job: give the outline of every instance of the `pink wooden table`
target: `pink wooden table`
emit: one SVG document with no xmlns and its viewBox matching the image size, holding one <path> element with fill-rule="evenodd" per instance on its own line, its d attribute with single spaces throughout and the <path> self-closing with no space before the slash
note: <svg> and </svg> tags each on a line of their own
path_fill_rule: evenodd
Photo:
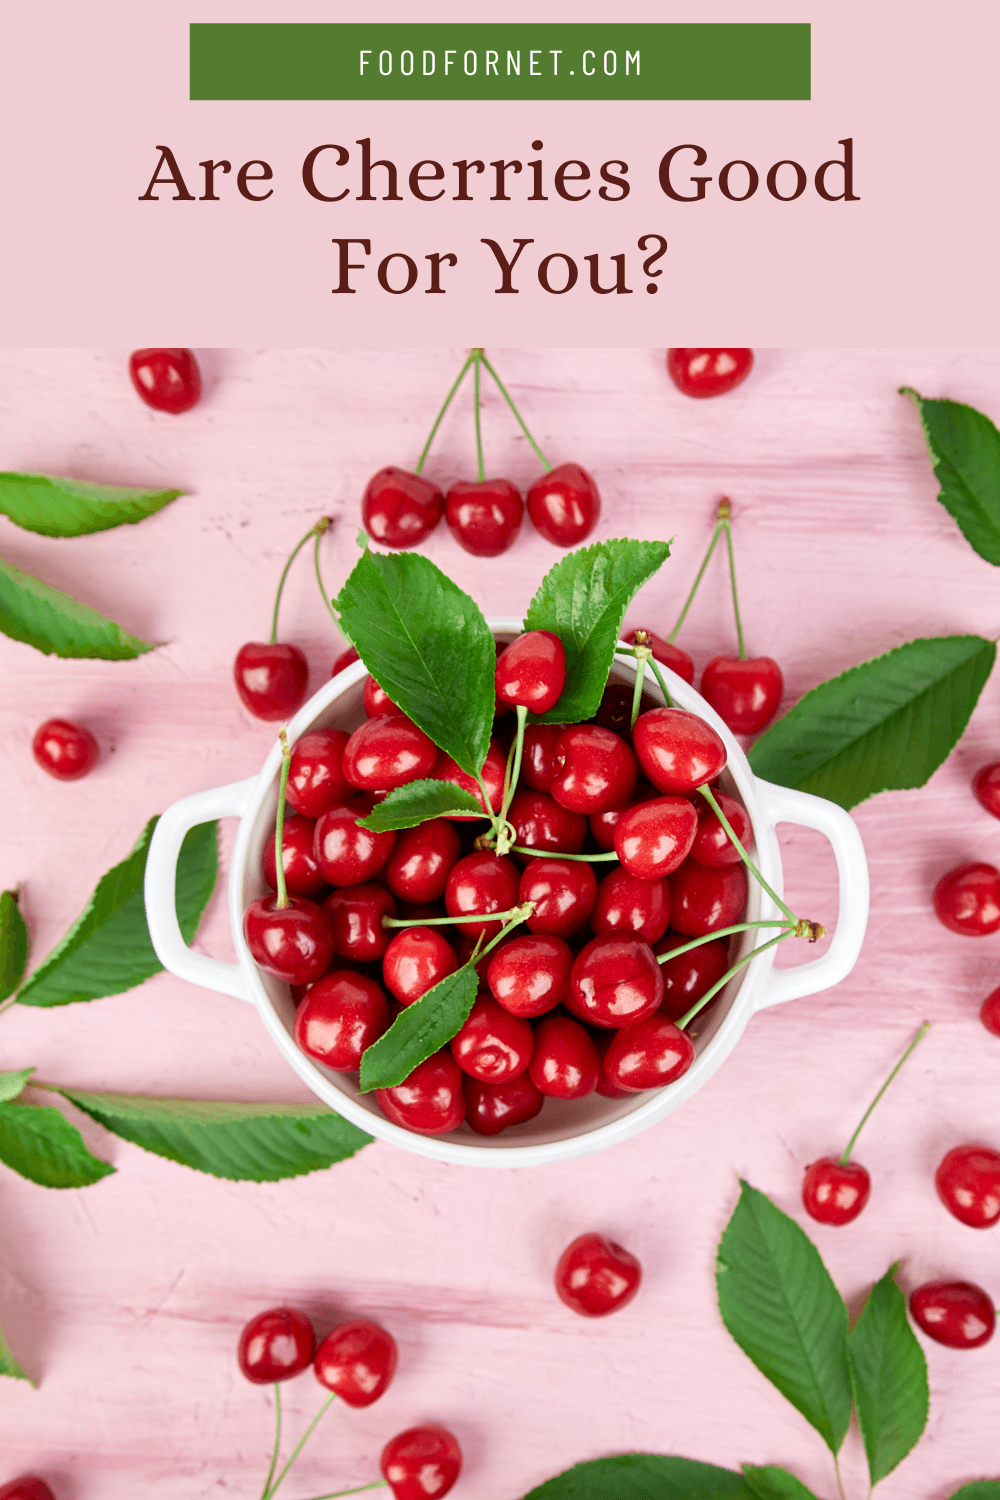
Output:
<svg viewBox="0 0 1000 1500">
<path fill-rule="evenodd" d="M 0 1168 L 0 1323 L 41 1390 L 5 1381 L 0 1390 L 0 1482 L 32 1468 L 48 1476 L 59 1500 L 186 1500 L 259 1493 L 271 1434 L 268 1397 L 241 1380 L 233 1355 L 239 1327 L 254 1310 L 288 1300 L 330 1322 L 362 1312 L 383 1320 L 401 1344 L 400 1373 L 384 1401 L 367 1411 L 332 1413 L 287 1486 L 288 1500 L 370 1480 L 384 1438 L 421 1419 L 454 1427 L 468 1460 L 455 1500 L 512 1500 L 577 1459 L 638 1447 L 725 1464 L 781 1462 L 832 1500 L 832 1468 L 820 1441 L 729 1340 L 714 1305 L 713 1252 L 743 1174 L 797 1217 L 803 1165 L 841 1144 L 907 1038 L 925 1016 L 937 1024 L 872 1122 L 859 1154 L 874 1174 L 873 1202 L 853 1229 L 810 1228 L 842 1292 L 854 1300 L 899 1257 L 905 1286 L 938 1275 L 966 1276 L 1000 1295 L 996 1237 L 952 1220 L 934 1196 L 932 1170 L 948 1146 L 979 1137 L 1000 1146 L 996 1107 L 1000 1044 L 979 1026 L 978 1002 L 997 982 L 1000 939 L 962 940 L 936 924 L 928 899 L 936 875 L 961 860 L 1000 858 L 1000 830 L 970 796 L 970 774 L 1000 749 L 995 681 L 957 751 L 924 791 L 884 795 L 856 812 L 872 865 L 870 936 L 854 975 L 835 990 L 760 1015 L 726 1065 L 685 1109 L 621 1148 L 563 1166 L 505 1173 L 446 1168 L 377 1143 L 331 1171 L 276 1185 L 227 1184 L 151 1156 L 78 1119 L 87 1142 L 120 1171 L 84 1191 L 45 1191 Z M 184 794 L 254 773 L 273 733 L 241 711 L 228 675 L 236 646 L 264 634 L 282 555 L 320 513 L 343 517 L 325 550 L 331 588 L 353 566 L 360 490 L 378 466 L 413 462 L 460 350 L 204 351 L 205 399 L 181 419 L 150 413 L 127 385 L 124 350 L 0 350 L 0 466 L 118 482 L 182 485 L 190 493 L 141 527 L 57 542 L 0 523 L 0 554 L 167 645 L 133 664 L 62 662 L 0 637 L 0 745 L 5 807 L 0 880 L 21 886 L 37 962 L 77 914 L 98 876 L 126 853 L 147 818 Z M 597 476 L 605 502 L 599 535 L 676 536 L 675 553 L 632 612 L 632 622 L 669 628 L 705 543 L 719 494 L 733 497 L 748 645 L 781 660 L 790 703 L 821 678 L 916 635 L 1000 631 L 997 575 L 971 551 L 941 507 L 904 382 L 1000 414 L 1000 350 L 764 350 L 747 385 L 721 401 L 690 402 L 667 383 L 661 350 L 526 349 L 497 356 L 551 460 L 578 459 Z M 249 1007 L 160 976 L 132 994 L 52 1011 L 15 1007 L 0 1018 L 0 1069 L 36 1065 L 42 1079 L 96 1089 L 251 1100 L 304 1098 Z M 964 1480 L 1000 1473 L 1000 1339 L 967 1354 L 928 1344 L 933 1409 L 922 1448 L 879 1491 L 888 1500 L 943 1500 Z M 621 1316 L 590 1326 L 555 1300 L 550 1273 L 563 1244 L 590 1227 L 619 1238 L 643 1259 L 643 1293 Z M 484 565 L 462 553 L 442 526 L 426 551 L 495 614 L 523 608 L 556 553 L 527 529 L 504 559 Z M 36 723 L 58 713 L 92 725 L 105 751 L 99 769 L 81 784 L 57 785 L 34 766 L 27 745 Z M 291 579 L 281 633 L 305 648 L 318 686 L 339 646 L 304 563 Z M 824 921 L 836 907 L 832 860 L 819 839 L 799 831 L 785 839 L 789 890 L 807 915 Z M 733 643 L 721 563 L 711 571 L 682 640 L 699 663 Z M 485 412 L 488 468 L 528 485 L 537 465 L 492 394 Z M 472 470 L 471 423 L 467 406 L 448 419 L 428 471 L 442 481 Z M 231 953 L 220 889 L 198 941 L 218 957 Z M 285 1388 L 293 1424 L 304 1425 L 320 1395 L 309 1376 Z M 856 1433 L 845 1447 L 849 1497 L 867 1492 Z"/>
</svg>

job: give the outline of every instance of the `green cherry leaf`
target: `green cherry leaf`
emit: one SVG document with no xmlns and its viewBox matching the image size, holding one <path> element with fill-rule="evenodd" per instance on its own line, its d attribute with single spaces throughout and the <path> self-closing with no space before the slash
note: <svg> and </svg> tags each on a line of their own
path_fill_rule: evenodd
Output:
<svg viewBox="0 0 1000 1500">
<path fill-rule="evenodd" d="M 817 1251 L 802 1229 L 759 1191 L 741 1181 L 741 1196 L 718 1247 L 716 1279 L 720 1311 L 727 1329 L 749 1358 L 819 1433 L 833 1453 L 838 1452 L 848 1428 L 853 1404 L 847 1360 L 848 1312 Z"/>
<path fill-rule="evenodd" d="M 0 1160 L 22 1176 L 42 1186 L 60 1189 L 76 1188 L 92 1184 L 113 1173 L 115 1168 L 91 1155 L 78 1131 L 55 1106 L 39 1106 L 0 1102 Z"/>
<path fill-rule="evenodd" d="M 657 1454 L 631 1453 L 602 1458 L 578 1464 L 531 1490 L 524 1500 L 750 1500 L 751 1493 L 740 1474 L 685 1458 Z"/>
<path fill-rule="evenodd" d="M 896 1263 L 875 1286 L 848 1340 L 848 1357 L 855 1404 L 873 1486 L 891 1472 L 907 1455 L 922 1436 L 927 1420 L 930 1401 L 925 1355 L 910 1326 L 904 1296 L 895 1279 L 898 1267 Z"/>
<path fill-rule="evenodd" d="M 16 1360 L 1 1330 L 0 1331 L 0 1376 L 24 1381 L 36 1388 L 36 1383 L 21 1367 Z"/>
<path fill-rule="evenodd" d="M 81 916 L 20 989 L 18 1003 L 48 1007 L 96 999 L 128 991 L 162 969 L 151 944 L 146 920 L 143 889 L 147 854 L 156 818 L 149 822 L 129 856 L 102 876 Z M 217 824 L 207 823 L 191 829 L 184 840 L 177 866 L 176 899 L 179 922 L 185 941 L 191 943 L 203 911 L 214 888 L 218 871 Z"/>
<path fill-rule="evenodd" d="M 787 1470 L 777 1466 L 765 1466 L 759 1467 L 743 1463 L 742 1470 L 748 1489 L 755 1500 L 817 1500 L 812 1492 Z"/>
<path fill-rule="evenodd" d="M 467 964 L 439 982 L 412 1004 L 405 1007 L 387 1031 L 363 1053 L 361 1065 L 360 1084 L 362 1093 L 395 1086 L 403 1082 L 418 1065 L 443 1047 L 459 1031 L 471 1011 L 478 989 L 478 979 L 474 968 Z"/>
<path fill-rule="evenodd" d="M 626 610 L 637 590 L 650 579 L 670 554 L 668 542 L 614 539 L 571 552 L 549 571 L 531 603 L 524 622 L 524 630 L 546 630 L 558 636 L 565 647 L 567 668 L 566 682 L 559 701 L 551 711 L 532 719 L 541 723 L 575 723 L 592 717 L 597 712 L 617 647 Z"/>
<path fill-rule="evenodd" d="M 941 487 L 937 498 L 958 524 L 968 542 L 982 558 L 994 565 L 1000 565 L 1000 432 L 991 420 L 971 406 L 947 400 L 924 399 L 913 388 L 903 387 L 899 393 L 911 397 L 919 415 L 930 459 Z"/>
<path fill-rule="evenodd" d="M 159 490 L 104 485 L 57 476 L 3 472 L 0 476 L 0 511 L 22 528 L 51 537 L 75 537 L 138 522 L 161 509 L 183 493 L 176 489 Z"/>
<path fill-rule="evenodd" d="M 0 559 L 0 631 L 45 653 L 62 657 L 113 660 L 133 659 L 157 648 L 154 644 L 131 635 L 115 622 Z"/>
<path fill-rule="evenodd" d="M 495 705 L 495 648 L 492 634 L 477 604 L 425 557 L 410 551 L 387 555 L 365 549 L 334 604 L 364 664 L 394 703 L 468 774 L 475 776 L 481 771 L 490 743 Z"/>
<path fill-rule="evenodd" d="M 18 987 L 25 973 L 28 955 L 28 934 L 26 925 L 19 909 L 17 891 L 0 892 L 0 1001 L 9 997 Z"/>
<path fill-rule="evenodd" d="M 350 1157 L 373 1138 L 321 1104 L 250 1104 L 117 1095 L 61 1089 L 63 1096 L 109 1131 L 150 1152 L 203 1173 L 233 1181 L 273 1182 L 327 1168 Z"/>
<path fill-rule="evenodd" d="M 29 1068 L 13 1071 L 0 1073 L 0 1103 L 10 1102 L 18 1097 L 28 1082 L 35 1069 Z"/>
<path fill-rule="evenodd" d="M 375 832 L 389 831 L 413 827 L 429 819 L 461 814 L 482 816 L 482 807 L 476 798 L 453 783 L 427 779 L 421 779 L 393 789 L 372 811 L 367 817 L 358 819 L 358 825 Z"/>
<path fill-rule="evenodd" d="M 851 669 L 811 690 L 755 742 L 748 755 L 756 776 L 832 800 L 847 810 L 881 791 L 922 787 L 947 757 L 963 733 L 993 666 L 997 649 L 992 641 L 972 635 L 915 640 Z"/>
</svg>

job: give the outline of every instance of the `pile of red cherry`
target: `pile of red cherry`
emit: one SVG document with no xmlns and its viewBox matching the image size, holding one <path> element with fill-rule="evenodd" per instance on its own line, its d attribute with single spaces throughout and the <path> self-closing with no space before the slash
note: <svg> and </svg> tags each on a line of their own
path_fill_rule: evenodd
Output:
<svg viewBox="0 0 1000 1500">
<path fill-rule="evenodd" d="M 676 947 L 740 921 L 748 886 L 739 853 L 697 788 L 715 781 L 727 762 L 724 742 L 702 718 L 673 707 L 650 707 L 630 731 L 621 704 L 633 689 L 610 683 L 596 723 L 529 726 L 524 732 L 521 778 L 506 812 L 517 838 L 510 855 L 474 846 L 483 824 L 475 817 L 439 817 L 398 833 L 369 831 L 358 823 L 387 791 L 424 777 L 455 783 L 484 803 L 475 783 L 389 700 L 370 676 L 363 691 L 368 718 L 353 734 L 327 728 L 305 734 L 292 749 L 282 850 L 288 905 L 269 895 L 250 903 L 243 922 L 248 948 L 262 969 L 291 985 L 298 1004 L 294 1035 L 305 1054 L 334 1071 L 352 1073 L 399 1012 L 469 960 L 477 940 L 488 942 L 502 932 L 501 915 L 532 902 L 528 920 L 477 966 L 481 989 L 468 1019 L 448 1046 L 418 1065 L 404 1083 L 375 1093 L 384 1115 L 404 1128 L 434 1136 L 467 1125 L 488 1136 L 536 1117 L 546 1099 L 621 1098 L 670 1083 L 692 1065 L 694 1043 L 675 1023 L 728 971 L 727 942 L 713 940 L 673 960 L 657 961 Z M 514 703 L 544 714 L 559 700 L 566 669 L 562 643 L 548 632 L 529 632 L 498 652 L 496 732 L 482 774 L 494 814 L 501 810 L 507 752 L 502 725 Z M 750 839 L 750 820 L 738 801 L 718 791 L 719 806 L 743 844 Z M 263 876 L 273 890 L 278 885 L 274 836 L 264 850 Z M 613 866 L 598 882 L 591 861 L 573 858 L 589 849 Z M 384 921 L 414 922 L 393 932 Z"/>
</svg>

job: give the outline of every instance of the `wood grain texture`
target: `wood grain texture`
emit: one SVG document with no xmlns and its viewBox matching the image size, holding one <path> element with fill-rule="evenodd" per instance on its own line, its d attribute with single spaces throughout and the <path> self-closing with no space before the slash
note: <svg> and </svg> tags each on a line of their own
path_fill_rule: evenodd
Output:
<svg viewBox="0 0 1000 1500">
<path fill-rule="evenodd" d="M 286 1488 L 289 1500 L 373 1479 L 380 1445 L 399 1428 L 432 1419 L 455 1429 L 467 1456 L 456 1500 L 512 1500 L 572 1461 L 633 1447 L 681 1453 L 723 1465 L 783 1463 L 828 1500 L 836 1489 L 823 1445 L 728 1339 L 714 1305 L 714 1249 L 743 1175 L 802 1220 L 798 1188 L 806 1163 L 841 1145 L 919 1021 L 936 1024 L 866 1130 L 858 1154 L 874 1175 L 873 1202 L 851 1229 L 808 1228 L 852 1303 L 899 1257 L 905 1287 L 939 1274 L 971 1278 L 1000 1298 L 996 1235 L 966 1229 L 937 1203 L 931 1175 L 945 1149 L 969 1138 L 1000 1144 L 996 1107 L 1000 1044 L 979 1026 L 978 1003 L 1000 979 L 1000 938 L 962 940 L 936 924 L 929 895 L 937 875 L 964 859 L 1000 860 L 1000 829 L 970 795 L 971 773 L 1000 752 L 1000 684 L 992 683 L 957 751 L 923 791 L 887 794 L 856 810 L 872 867 L 870 934 L 855 973 L 835 990 L 760 1015 L 722 1071 L 680 1112 L 618 1149 L 564 1166 L 499 1173 L 447 1168 L 378 1144 L 329 1172 L 270 1186 L 220 1183 L 147 1155 L 73 1116 L 118 1175 L 82 1192 L 44 1191 L 0 1168 L 0 1323 L 40 1391 L 5 1382 L 0 1393 L 0 1482 L 31 1469 L 46 1475 L 59 1500 L 195 1500 L 259 1492 L 270 1442 L 269 1397 L 236 1373 L 237 1330 L 256 1309 L 289 1301 L 316 1312 L 321 1325 L 361 1312 L 382 1319 L 400 1341 L 400 1373 L 384 1400 L 366 1412 L 333 1411 Z M 126 853 L 147 818 L 179 796 L 254 773 L 273 735 L 241 710 L 229 677 L 236 647 L 264 635 L 282 556 L 320 513 L 339 518 L 323 552 L 331 591 L 353 565 L 361 488 L 384 463 L 413 464 L 460 350 L 199 350 L 207 391 L 199 408 L 181 419 L 150 413 L 128 386 L 125 350 L 1 349 L 0 466 L 117 483 L 183 486 L 186 496 L 140 526 L 66 542 L 32 536 L 0 520 L 0 554 L 165 646 L 136 663 L 66 663 L 0 638 L 0 760 L 5 790 L 0 880 L 20 885 L 36 963 L 75 917 L 100 873 Z M 761 350 L 751 380 L 723 400 L 690 402 L 668 384 L 661 349 L 494 351 L 550 460 L 579 460 L 596 475 L 605 504 L 598 536 L 674 537 L 674 554 L 631 611 L 630 622 L 669 630 L 705 544 L 719 495 L 733 499 L 747 646 L 782 662 L 789 704 L 820 679 L 915 635 L 1000 631 L 1000 577 L 971 551 L 940 505 L 912 406 L 896 387 L 967 401 L 1000 419 L 1000 350 Z M 0 1017 L 0 1069 L 36 1065 L 42 1079 L 95 1089 L 258 1100 L 304 1097 L 248 1007 L 161 975 L 134 993 L 52 1012 L 13 1009 Z M 933 1407 L 922 1449 L 879 1489 L 885 1500 L 943 1500 L 963 1481 L 1000 1474 L 1000 1340 L 969 1354 L 927 1344 Z M 642 1258 L 645 1288 L 625 1313 L 592 1326 L 555 1299 L 551 1272 L 565 1243 L 590 1227 L 610 1233 Z M 441 527 L 425 550 L 494 614 L 524 609 L 555 552 L 528 529 L 500 561 L 470 559 Z M 104 755 L 94 775 L 71 786 L 50 781 L 30 759 L 30 733 L 51 714 L 79 718 L 97 733 Z M 303 559 L 286 592 L 281 634 L 306 649 L 318 687 L 340 646 Z M 831 922 L 837 910 L 833 861 L 816 835 L 785 830 L 788 890 L 809 917 Z M 734 643 L 721 557 L 711 570 L 681 640 L 699 664 Z M 487 390 L 486 467 L 527 487 L 537 463 L 498 399 Z M 427 472 L 444 482 L 473 471 L 471 412 L 459 401 L 444 425 Z M 314 1412 L 320 1394 L 309 1374 L 285 1389 L 293 1428 Z M 205 952 L 232 954 L 218 893 L 198 941 Z M 844 1464 L 850 1500 L 866 1494 L 861 1442 L 852 1430 Z"/>
</svg>

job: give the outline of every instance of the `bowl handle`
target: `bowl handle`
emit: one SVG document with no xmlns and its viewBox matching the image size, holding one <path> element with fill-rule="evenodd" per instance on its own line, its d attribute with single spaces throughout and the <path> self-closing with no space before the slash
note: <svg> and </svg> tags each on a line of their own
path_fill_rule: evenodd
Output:
<svg viewBox="0 0 1000 1500">
<path fill-rule="evenodd" d="M 173 804 L 159 817 L 148 851 L 144 887 L 147 923 L 153 947 L 160 961 L 169 972 L 194 984 L 245 1000 L 251 999 L 239 964 L 217 960 L 196 952 L 185 943 L 178 924 L 175 902 L 176 867 L 183 839 L 192 827 L 225 816 L 243 816 L 258 778 L 253 778 L 191 795 Z"/>
<path fill-rule="evenodd" d="M 812 828 L 824 834 L 832 845 L 838 869 L 840 900 L 836 929 L 828 951 L 818 959 L 787 969 L 772 969 L 756 1009 L 760 1009 L 815 993 L 839 983 L 852 969 L 860 953 L 868 918 L 870 893 L 868 868 L 863 844 L 856 824 L 845 810 L 825 799 L 758 779 L 755 788 L 771 825 L 784 821 Z"/>
</svg>

